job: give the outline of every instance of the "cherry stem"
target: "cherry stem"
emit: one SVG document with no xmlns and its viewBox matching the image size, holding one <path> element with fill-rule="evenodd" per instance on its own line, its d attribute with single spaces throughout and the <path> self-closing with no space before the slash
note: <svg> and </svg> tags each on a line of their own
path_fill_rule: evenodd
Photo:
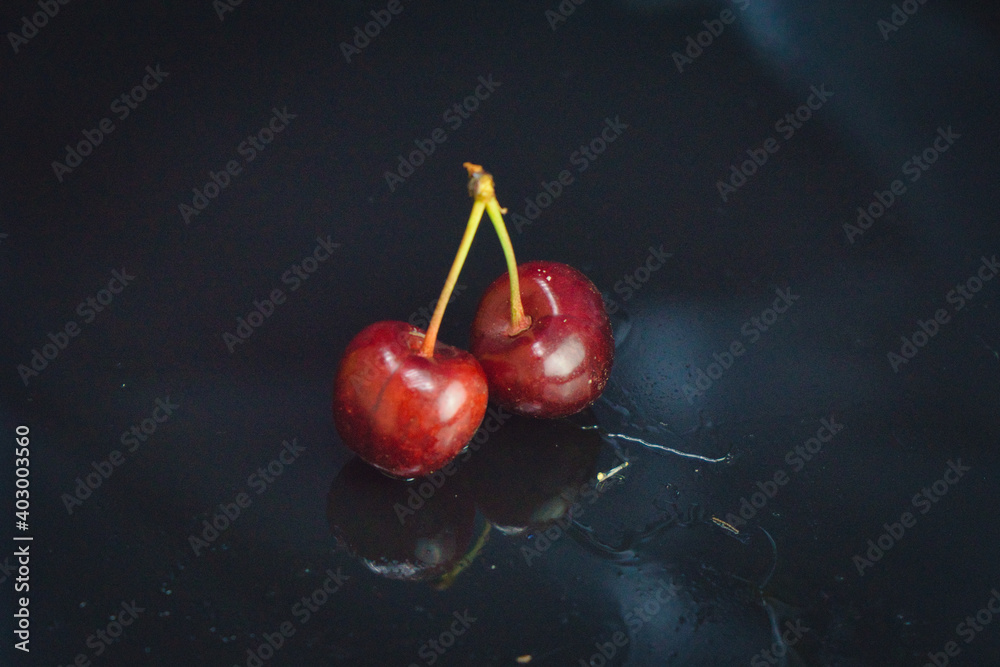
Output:
<svg viewBox="0 0 1000 667">
<path fill-rule="evenodd" d="M 463 238 L 439 298 L 425 336 L 419 355 L 428 358 L 432 358 L 441 322 L 451 296 L 483 215 L 486 203 L 477 198 L 472 209 Z"/>
<path fill-rule="evenodd" d="M 528 329 L 531 324 L 531 318 L 525 314 L 521 297 L 517 265 L 511 241 L 502 214 L 507 210 L 500 207 L 495 194 L 494 182 L 491 175 L 484 172 L 482 166 L 464 163 L 470 177 L 470 192 L 477 200 L 484 199 L 486 212 L 489 216 L 499 239 L 506 259 L 510 283 L 511 323 L 507 332 L 508 336 L 514 336 Z"/>
<path fill-rule="evenodd" d="M 512 337 L 531 327 L 531 318 L 524 313 L 520 292 L 517 266 L 511 242 L 501 214 L 507 210 L 501 208 L 496 198 L 493 179 L 481 166 L 467 162 L 463 164 L 469 175 L 468 191 L 474 202 L 464 235 L 429 324 L 419 355 L 428 358 L 432 358 L 436 341 L 445 310 L 450 299 L 482 218 L 484 211 L 488 213 L 496 231 L 505 255 L 511 285 L 511 325 L 507 333 Z"/>
<path fill-rule="evenodd" d="M 487 521 L 481 534 L 476 542 L 470 550 L 458 563 L 453 569 L 441 576 L 441 577 L 434 586 L 435 590 L 444 590 L 450 587 L 454 582 L 457 576 L 467 567 L 471 564 L 480 553 L 488 538 L 492 527 L 491 523 Z"/>
<path fill-rule="evenodd" d="M 499 207 L 498 202 L 495 197 L 486 203 L 486 210 L 495 228 L 505 255 L 510 279 L 511 324 L 508 332 L 508 336 L 514 336 L 528 329 L 531 324 L 531 318 L 525 314 L 520 292 L 517 266 L 511 242 L 501 214 L 506 210 Z"/>
</svg>

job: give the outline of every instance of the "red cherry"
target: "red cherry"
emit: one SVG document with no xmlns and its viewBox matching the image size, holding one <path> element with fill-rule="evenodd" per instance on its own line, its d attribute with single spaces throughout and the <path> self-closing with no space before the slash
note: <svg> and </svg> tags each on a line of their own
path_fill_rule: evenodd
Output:
<svg viewBox="0 0 1000 667">
<path fill-rule="evenodd" d="M 518 332 L 511 332 L 511 304 L 509 274 L 504 274 L 491 284 L 482 298 L 472 328 L 470 349 L 482 365 L 488 380 L 491 399 L 510 410 L 524 415 L 549 418 L 563 417 L 580 411 L 598 398 L 607 384 L 613 360 L 614 345 L 610 323 L 599 290 L 581 273 L 568 265 L 546 261 L 534 261 L 520 265 L 517 270 L 524 312 L 530 319 L 528 328 Z"/>
<path fill-rule="evenodd" d="M 336 427 L 345 444 L 363 460 L 390 475 L 405 478 L 427 475 L 439 469 L 460 453 L 475 433 L 484 416 L 487 402 L 487 381 L 481 366 L 469 352 L 438 342 L 434 345 L 432 357 L 421 356 L 420 352 L 425 340 L 423 331 L 404 322 L 382 321 L 368 326 L 352 339 L 344 354 L 334 383 L 333 414 Z"/>
</svg>

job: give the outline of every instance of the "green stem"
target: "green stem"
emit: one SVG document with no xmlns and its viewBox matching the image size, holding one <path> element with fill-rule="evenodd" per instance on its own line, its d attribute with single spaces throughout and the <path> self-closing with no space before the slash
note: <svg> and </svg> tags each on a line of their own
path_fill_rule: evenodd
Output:
<svg viewBox="0 0 1000 667">
<path fill-rule="evenodd" d="M 422 346 L 419 352 L 420 356 L 427 358 L 432 358 L 441 322 L 445 311 L 474 238 L 483 214 L 486 203 L 477 199 L 474 203 L 463 238 L 441 293 L 431 320 Z"/>
<path fill-rule="evenodd" d="M 444 590 L 450 587 L 454 582 L 459 573 L 470 565 L 479 554 L 486 543 L 493 525 L 488 520 L 478 539 L 468 553 L 458 562 L 454 568 L 440 577 L 434 586 L 434 590 Z"/>
<path fill-rule="evenodd" d="M 505 255 L 510 281 L 511 325 L 507 335 L 514 336 L 530 328 L 531 318 L 525 314 L 521 298 L 517 265 L 511 241 L 506 226 L 502 217 L 502 211 L 495 195 L 486 204 L 486 211 L 492 222 L 499 239 Z"/>
</svg>

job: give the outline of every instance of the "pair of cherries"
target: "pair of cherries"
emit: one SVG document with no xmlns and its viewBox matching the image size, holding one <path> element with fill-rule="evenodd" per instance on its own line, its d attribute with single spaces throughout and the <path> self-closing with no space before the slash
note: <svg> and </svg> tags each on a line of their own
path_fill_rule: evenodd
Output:
<svg viewBox="0 0 1000 667">
<path fill-rule="evenodd" d="M 426 475 L 440 469 L 460 453 L 480 427 L 489 399 L 517 414 L 542 418 L 559 418 L 579 412 L 600 397 L 610 376 L 614 346 L 610 324 L 600 293 L 589 279 L 572 267 L 557 262 L 535 261 L 517 266 L 492 179 L 479 165 L 465 163 L 474 204 L 467 228 L 427 331 L 400 321 L 380 321 L 365 328 L 348 344 L 334 382 L 333 417 L 343 442 L 362 459 L 390 476 L 406 479 Z M 469 352 L 437 341 L 439 325 L 485 210 L 498 233 L 509 271 L 492 283 L 481 299 L 472 326 Z"/>
</svg>

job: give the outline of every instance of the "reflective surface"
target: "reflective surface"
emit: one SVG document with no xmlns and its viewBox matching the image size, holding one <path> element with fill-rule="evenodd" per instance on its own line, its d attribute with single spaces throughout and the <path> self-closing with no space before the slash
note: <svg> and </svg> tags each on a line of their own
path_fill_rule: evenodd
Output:
<svg viewBox="0 0 1000 667">
<path fill-rule="evenodd" d="M 30 655 L 11 648 L 3 664 L 83 665 L 853 665 L 994 664 L 1000 651 L 998 539 L 991 513 L 997 496 L 1000 350 L 996 165 L 998 71 L 996 10 L 962 2 L 817 5 L 743 0 L 729 3 L 460 3 L 443 10 L 418 4 L 65 4 L 48 19 L 38 5 L 8 6 L 5 126 L 0 242 L 5 322 L 1 416 L 12 449 L 19 424 L 29 429 L 30 511 L 19 531 L 13 472 L 4 477 L 3 632 L 10 639 L 19 602 L 13 531 L 30 541 Z M 527 424 L 494 406 L 449 473 L 405 483 L 389 480 L 355 460 L 334 429 L 330 409 L 336 364 L 352 336 L 376 320 L 418 322 L 439 292 L 470 211 L 462 162 L 472 160 L 493 172 L 519 261 L 543 259 L 574 265 L 601 289 L 615 330 L 615 364 L 603 399 L 571 422 Z M 498 242 L 485 228 L 474 245 L 442 327 L 441 340 L 465 348 L 479 297 L 505 267 Z"/>
</svg>

